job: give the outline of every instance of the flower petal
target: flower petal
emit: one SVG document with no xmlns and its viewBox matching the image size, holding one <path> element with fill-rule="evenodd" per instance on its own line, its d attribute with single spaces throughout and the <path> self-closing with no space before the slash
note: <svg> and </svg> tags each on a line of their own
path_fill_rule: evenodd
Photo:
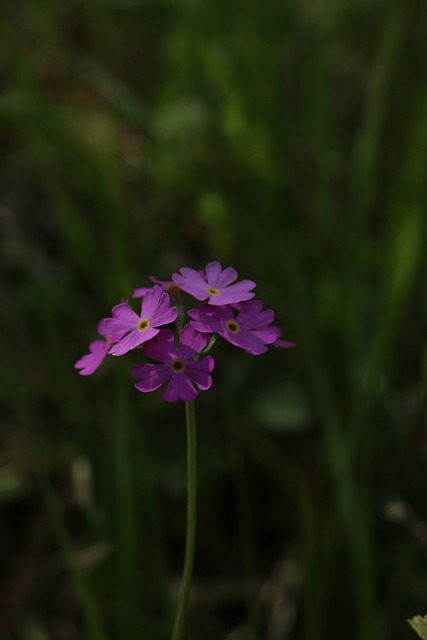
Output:
<svg viewBox="0 0 427 640">
<path fill-rule="evenodd" d="M 220 291 L 219 295 L 211 295 L 209 298 L 208 304 L 216 306 L 232 304 L 248 300 L 255 296 L 255 292 L 250 292 L 250 289 L 256 287 L 255 283 L 249 280 L 245 280 L 224 288 Z"/>
<path fill-rule="evenodd" d="M 196 286 L 203 287 L 207 287 L 207 282 L 203 271 L 201 272 L 195 271 L 194 269 L 185 267 L 180 269 L 180 274 L 173 274 L 172 278 L 175 283 L 176 281 L 175 276 L 178 276 L 190 281 Z"/>
<path fill-rule="evenodd" d="M 237 319 L 238 324 L 248 329 L 254 329 L 260 327 L 267 327 L 274 319 L 274 312 L 270 309 L 260 312 L 255 311 L 253 314 L 251 311 L 252 310 L 245 308 L 253 303 L 249 302 L 242 305 L 242 311 L 238 314 Z"/>
<path fill-rule="evenodd" d="M 104 337 L 110 346 L 119 340 L 126 334 L 128 330 L 113 331 L 113 332 L 109 331 L 111 322 L 112 320 L 114 323 L 114 320 L 110 318 L 105 318 L 99 322 L 98 327 L 98 333 Z"/>
<path fill-rule="evenodd" d="M 235 334 L 226 330 L 220 333 L 223 338 L 232 344 L 243 349 L 248 353 L 255 355 L 259 355 L 266 352 L 268 350 L 264 343 L 256 337 L 255 332 L 243 329 L 242 329 L 236 334 Z"/>
<path fill-rule="evenodd" d="M 101 364 L 107 354 L 110 344 L 102 340 L 93 341 L 89 346 L 90 353 L 83 356 L 74 364 L 74 367 L 79 370 L 79 374 L 84 376 L 91 375 Z"/>
<path fill-rule="evenodd" d="M 110 354 L 117 356 L 122 355 L 133 349 L 139 345 L 151 339 L 159 333 L 159 329 L 152 327 L 148 327 L 145 331 L 141 332 L 137 330 L 132 331 L 125 336 L 114 345 L 110 351 Z"/>
<path fill-rule="evenodd" d="M 257 315 L 262 312 L 263 302 L 260 300 L 252 300 L 249 302 L 243 302 L 238 305 L 239 307 L 238 312 L 239 310 L 238 316 L 237 316 L 239 324 L 244 323 L 250 318 Z"/>
<path fill-rule="evenodd" d="M 276 333 L 269 328 L 271 327 L 265 326 L 258 329 L 252 329 L 251 332 L 258 339 L 265 344 L 271 344 L 276 341 L 277 337 Z"/>
<path fill-rule="evenodd" d="M 177 381 L 177 376 L 172 376 L 166 388 L 161 395 L 164 400 L 168 402 L 174 402 L 178 400 L 180 396 L 179 393 L 179 384 Z"/>
<path fill-rule="evenodd" d="M 212 379 L 210 373 L 214 367 L 214 359 L 210 356 L 206 356 L 198 360 L 187 363 L 185 372 L 198 386 L 202 390 L 206 390 L 210 388 L 212 384 Z"/>
<path fill-rule="evenodd" d="M 163 293 L 159 301 L 157 308 L 153 312 L 150 319 L 151 323 L 155 326 L 161 326 L 175 321 L 177 317 L 178 313 L 176 306 L 171 306 L 170 298 L 167 293 Z"/>
<path fill-rule="evenodd" d="M 186 375 L 181 373 L 173 376 L 168 385 L 161 395 L 163 399 L 168 402 L 173 402 L 180 399 L 186 402 L 194 400 L 197 396 L 198 392 Z"/>
<path fill-rule="evenodd" d="M 192 382 L 189 377 L 188 378 L 185 374 L 177 376 L 179 389 L 180 398 L 185 402 L 189 402 L 195 399 L 198 394 L 198 390 L 194 386 Z"/>
<path fill-rule="evenodd" d="M 141 287 L 143 288 L 139 288 L 135 289 L 132 295 L 133 298 L 140 298 L 144 297 L 149 290 L 151 290 L 151 287 Z"/>
<path fill-rule="evenodd" d="M 276 339 L 272 344 L 273 347 L 280 348 L 289 348 L 297 345 L 296 344 L 291 342 L 289 342 L 281 339 L 281 333 L 282 333 L 281 329 L 277 326 L 273 326 L 268 328 L 276 332 Z"/>
<path fill-rule="evenodd" d="M 171 370 L 168 364 L 144 364 L 140 365 L 135 365 L 131 371 L 131 376 L 135 378 L 140 378 L 139 382 L 134 385 L 140 392 L 149 392 L 157 389 L 169 379 L 171 375 Z"/>
<path fill-rule="evenodd" d="M 154 313 L 157 306 L 158 306 L 160 298 L 162 294 L 161 288 L 159 285 L 155 285 L 153 288 L 148 290 L 142 302 L 141 309 L 140 318 L 146 318 L 150 319 Z"/>
<path fill-rule="evenodd" d="M 180 344 L 177 352 L 177 356 L 185 361 L 189 361 L 203 349 L 209 343 L 210 336 L 204 336 L 195 330 L 191 324 L 187 324 L 182 329 L 180 337 Z"/>
<path fill-rule="evenodd" d="M 144 354 L 148 357 L 161 362 L 169 362 L 177 356 L 173 332 L 168 329 L 161 329 L 155 338 L 155 339 L 145 343 L 144 348 Z"/>
<path fill-rule="evenodd" d="M 280 348 L 290 348 L 296 346 L 296 344 L 291 342 L 285 341 L 279 338 L 278 338 L 272 343 L 271 343 L 273 347 Z"/>
<path fill-rule="evenodd" d="M 108 330 L 108 324 L 106 327 L 106 318 L 104 318 L 99 321 L 97 329 L 98 333 L 106 339 L 107 339 L 110 334 Z"/>
<path fill-rule="evenodd" d="M 228 268 L 224 269 L 218 280 L 218 288 L 223 288 L 227 286 L 232 282 L 237 279 L 238 275 L 234 268 L 230 267 L 226 267 Z"/>
<path fill-rule="evenodd" d="M 121 303 L 113 307 L 112 312 L 112 318 L 106 318 L 104 324 L 105 329 L 110 334 L 116 333 L 122 331 L 126 332 L 136 328 L 140 318 L 127 303 Z"/>
<path fill-rule="evenodd" d="M 211 262 L 207 264 L 206 269 L 206 278 L 209 286 L 215 288 L 219 287 L 219 282 L 221 275 L 222 271 L 222 267 L 220 263 L 215 261 L 216 262 Z"/>
<path fill-rule="evenodd" d="M 182 290 L 200 300 L 204 300 L 207 299 L 208 295 L 207 289 L 208 285 L 205 279 L 201 274 L 194 270 L 189 268 L 182 268 L 179 274 L 173 274 L 172 278 L 175 284 L 177 284 Z"/>
<path fill-rule="evenodd" d="M 200 305 L 199 309 L 195 309 L 188 311 L 188 314 L 192 320 L 190 323 L 193 328 L 202 333 L 218 333 L 224 329 L 225 323 L 228 320 L 234 320 L 234 316 L 232 310 L 229 308 L 215 307 L 210 307 L 207 305 Z"/>
</svg>

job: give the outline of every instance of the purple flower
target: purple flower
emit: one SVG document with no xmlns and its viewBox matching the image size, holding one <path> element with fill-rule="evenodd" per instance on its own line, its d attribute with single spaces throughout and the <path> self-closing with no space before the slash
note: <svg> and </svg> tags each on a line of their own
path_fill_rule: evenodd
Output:
<svg viewBox="0 0 427 640">
<path fill-rule="evenodd" d="M 173 322 L 177 316 L 177 311 L 176 307 L 171 306 L 169 295 L 161 290 L 161 286 L 157 285 L 149 289 L 143 298 L 140 316 L 130 307 L 128 303 L 122 303 L 115 306 L 112 311 L 113 317 L 106 319 L 105 323 L 107 328 L 111 333 L 118 332 L 122 332 L 123 336 L 113 347 L 110 351 L 111 354 L 117 356 L 122 355 L 133 349 L 137 346 L 151 339 L 158 334 L 160 330 L 158 327 Z"/>
<path fill-rule="evenodd" d="M 161 330 L 155 339 L 144 345 L 144 352 L 146 356 L 163 364 L 144 364 L 134 366 L 130 374 L 135 378 L 140 379 L 134 386 L 141 392 L 147 392 L 155 390 L 168 381 L 168 385 L 162 393 L 162 398 L 169 403 L 180 399 L 186 402 L 194 400 L 198 393 L 198 389 L 205 390 L 209 389 L 212 383 L 210 374 L 214 366 L 214 359 L 210 356 L 204 356 L 197 360 L 193 360 L 208 343 L 209 338 L 198 334 L 188 323 L 182 330 L 180 337 L 180 345 L 176 348 L 172 331 L 165 329 Z"/>
<path fill-rule="evenodd" d="M 153 276 L 148 277 L 152 283 L 158 284 L 163 292 L 167 292 L 172 298 L 178 296 L 180 292 L 180 287 L 171 280 L 165 281 L 160 280 Z M 144 297 L 148 291 L 149 291 L 153 288 L 149 287 L 144 287 L 135 289 L 132 297 L 137 298 Z"/>
<path fill-rule="evenodd" d="M 278 339 L 277 331 L 274 327 L 268 326 L 274 320 L 274 312 L 270 310 L 262 311 L 263 302 L 257 300 L 241 304 L 240 309 L 235 311 L 229 306 L 217 307 L 213 308 L 205 304 L 200 305 L 198 309 L 189 310 L 188 314 L 192 319 L 191 325 L 198 331 L 202 333 L 216 333 L 232 344 L 243 349 L 254 356 L 267 352 L 266 345 L 274 343 Z"/>
<path fill-rule="evenodd" d="M 123 336 L 123 332 L 110 333 L 106 324 L 106 319 L 102 319 L 98 325 L 98 333 L 106 339 L 92 342 L 89 346 L 90 353 L 85 355 L 75 363 L 74 367 L 79 370 L 79 375 L 91 375 L 100 365 L 104 359 L 112 345 L 116 342 Z"/>
<path fill-rule="evenodd" d="M 173 280 L 182 290 L 199 300 L 206 301 L 209 305 L 219 306 L 248 300 L 256 295 L 251 290 L 257 285 L 249 280 L 244 280 L 234 284 L 230 284 L 237 278 L 237 273 L 231 266 L 223 270 L 220 262 L 211 262 L 206 267 L 206 273 L 200 273 L 190 268 L 182 268 L 179 274 L 173 274 Z"/>
</svg>

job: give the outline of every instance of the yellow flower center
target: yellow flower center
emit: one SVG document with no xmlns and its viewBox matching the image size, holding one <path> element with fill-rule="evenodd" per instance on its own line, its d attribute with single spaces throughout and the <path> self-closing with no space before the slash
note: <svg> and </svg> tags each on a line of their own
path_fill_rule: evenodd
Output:
<svg viewBox="0 0 427 640">
<path fill-rule="evenodd" d="M 219 293 L 220 293 L 218 289 L 212 287 L 208 287 L 207 290 L 210 295 L 219 295 Z"/>
<path fill-rule="evenodd" d="M 240 330 L 239 326 L 238 325 L 235 321 L 227 321 L 226 324 L 227 329 L 231 332 L 235 334 L 237 334 Z"/>
<path fill-rule="evenodd" d="M 175 358 L 170 364 L 171 368 L 174 373 L 181 373 L 183 372 L 185 368 L 185 364 L 183 360 L 179 358 Z"/>
<path fill-rule="evenodd" d="M 138 331 L 141 332 L 145 331 L 149 326 L 149 320 L 147 319 L 141 319 L 137 326 Z"/>
</svg>

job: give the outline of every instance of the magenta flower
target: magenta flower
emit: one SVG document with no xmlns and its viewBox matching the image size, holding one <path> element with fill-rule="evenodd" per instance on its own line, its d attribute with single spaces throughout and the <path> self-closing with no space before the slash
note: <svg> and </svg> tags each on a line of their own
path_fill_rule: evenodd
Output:
<svg viewBox="0 0 427 640">
<path fill-rule="evenodd" d="M 143 298 L 140 316 L 130 307 L 128 303 L 122 303 L 115 306 L 112 311 L 113 317 L 106 319 L 105 323 L 107 328 L 111 333 L 122 332 L 123 336 L 113 347 L 110 351 L 111 354 L 117 356 L 124 354 L 157 335 L 160 331 L 159 327 L 172 322 L 177 318 L 177 308 L 171 305 L 169 295 L 161 290 L 161 286 L 157 285 L 149 289 Z"/>
<path fill-rule="evenodd" d="M 134 366 L 130 373 L 134 378 L 141 379 L 134 385 L 140 392 L 148 392 L 158 389 L 162 384 L 169 382 L 162 394 L 162 398 L 169 403 L 180 399 L 186 402 L 193 401 L 198 394 L 198 390 L 206 390 L 211 387 L 212 381 L 210 374 L 214 366 L 214 359 L 210 356 L 204 356 L 197 360 L 193 360 L 208 343 L 209 338 L 198 334 L 188 323 L 181 331 L 179 348 L 176 348 L 172 331 L 165 329 L 160 330 L 156 338 L 144 345 L 144 352 L 146 356 L 163 364 L 144 364 Z"/>
<path fill-rule="evenodd" d="M 248 300 L 256 294 L 250 291 L 257 285 L 252 281 L 248 280 L 244 280 L 234 284 L 230 284 L 237 278 L 237 273 L 231 266 L 223 270 L 220 262 L 211 262 L 206 267 L 206 273 L 200 273 L 190 268 L 182 268 L 179 274 L 172 274 L 173 281 L 184 291 L 199 300 L 204 301 L 211 305 L 218 306 L 235 303 Z"/>
<path fill-rule="evenodd" d="M 267 352 L 267 345 L 275 342 L 278 336 L 275 328 L 268 326 L 274 320 L 274 312 L 270 310 L 262 311 L 263 302 L 257 300 L 241 304 L 240 309 L 235 312 L 230 306 L 216 307 L 210 307 L 205 304 L 200 305 L 198 309 L 188 310 L 188 314 L 192 319 L 191 324 L 193 328 L 202 333 L 218 334 L 232 344 L 243 349 L 254 356 Z"/>
<path fill-rule="evenodd" d="M 171 280 L 167 281 L 163 281 L 158 279 L 154 276 L 149 276 L 150 281 L 160 286 L 162 291 L 167 292 L 172 298 L 180 294 L 180 287 Z M 132 295 L 133 298 L 137 298 L 144 297 L 148 291 L 150 291 L 153 287 L 144 287 L 135 289 Z"/>
<path fill-rule="evenodd" d="M 90 375 L 100 366 L 112 345 L 116 342 L 123 336 L 123 332 L 110 333 L 106 324 L 106 319 L 102 319 L 98 325 L 98 333 L 106 339 L 102 340 L 96 340 L 89 345 L 89 349 L 90 353 L 85 355 L 76 362 L 74 366 L 78 371 L 80 375 Z"/>
</svg>

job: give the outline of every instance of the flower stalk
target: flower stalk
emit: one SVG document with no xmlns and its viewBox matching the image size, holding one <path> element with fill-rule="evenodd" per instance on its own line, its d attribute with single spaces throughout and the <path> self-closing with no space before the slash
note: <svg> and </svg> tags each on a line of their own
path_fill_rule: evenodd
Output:
<svg viewBox="0 0 427 640">
<path fill-rule="evenodd" d="M 194 561 L 196 526 L 197 475 L 197 460 L 196 423 L 194 402 L 185 402 L 186 416 L 187 446 L 187 511 L 186 534 L 185 552 L 183 572 L 178 598 L 174 624 L 172 635 L 172 640 L 181 640 L 189 601 Z"/>
</svg>

